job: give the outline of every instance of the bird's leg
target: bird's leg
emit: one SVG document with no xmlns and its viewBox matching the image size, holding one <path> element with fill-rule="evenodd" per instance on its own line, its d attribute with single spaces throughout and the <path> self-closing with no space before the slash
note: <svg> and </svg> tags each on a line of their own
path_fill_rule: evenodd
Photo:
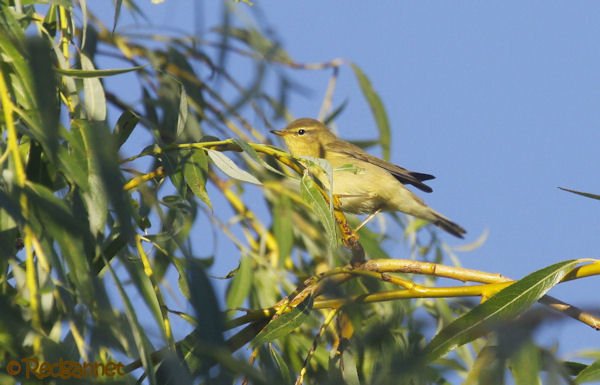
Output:
<svg viewBox="0 0 600 385">
<path fill-rule="evenodd" d="M 363 227 L 376 215 L 381 212 L 381 208 L 379 209 L 378 209 L 374 212 L 370 214 L 369 215 L 354 231 L 357 232 Z"/>
</svg>

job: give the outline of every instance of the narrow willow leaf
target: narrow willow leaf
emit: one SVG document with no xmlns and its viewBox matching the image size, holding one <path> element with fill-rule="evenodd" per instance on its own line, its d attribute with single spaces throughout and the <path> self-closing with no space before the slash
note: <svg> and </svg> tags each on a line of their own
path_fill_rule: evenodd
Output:
<svg viewBox="0 0 600 385">
<path fill-rule="evenodd" d="M 186 196 L 185 191 L 186 193 L 187 189 L 183 175 L 182 166 L 183 162 L 181 159 L 182 154 L 180 152 L 176 152 L 164 152 L 162 159 L 162 163 L 169 178 L 176 189 L 181 196 Z"/>
<path fill-rule="evenodd" d="M 84 78 L 83 82 L 85 102 L 84 103 L 88 118 L 95 121 L 104 121 L 106 118 L 106 101 L 104 91 L 102 84 L 98 78 Z M 92 62 L 85 54 L 81 53 L 80 56 L 82 69 L 88 71 L 94 70 L 95 69 Z"/>
<path fill-rule="evenodd" d="M 206 373 L 213 365 L 217 363 L 226 370 L 246 376 L 252 384 L 260 385 L 273 384 L 273 382 L 268 382 L 260 371 L 242 359 L 235 358 L 228 347 L 213 346 L 203 341 L 201 337 L 202 327 L 199 327 L 180 341 L 178 345 L 191 373 L 196 374 Z M 231 381 L 219 381 L 210 383 L 236 383 Z"/>
<path fill-rule="evenodd" d="M 541 355 L 539 350 L 532 342 L 527 342 L 522 345 L 517 352 L 514 353 L 509 359 L 509 365 L 516 385 L 542 385 L 539 374 L 541 370 Z"/>
<path fill-rule="evenodd" d="M 325 229 L 331 247 L 336 248 L 339 242 L 336 223 L 330 206 L 317 188 L 316 184 L 312 177 L 307 173 L 305 173 L 301 180 L 300 186 L 302 198 L 310 205 Z"/>
<path fill-rule="evenodd" d="M 83 194 L 88 212 L 90 224 L 90 228 L 94 234 L 101 233 L 104 229 L 108 215 L 108 201 L 106 192 L 99 170 L 92 164 L 90 164 L 90 174 L 88 174 L 88 182 L 89 190 Z"/>
<path fill-rule="evenodd" d="M 128 272 L 129 280 L 139 293 L 139 297 L 136 297 L 136 305 L 138 306 L 144 304 L 150 312 L 156 323 L 156 325 L 164 326 L 164 321 L 161 310 L 161 295 L 160 291 L 156 291 L 148 275 L 147 271 L 141 263 L 129 263 L 124 265 Z M 138 249 L 138 254 L 136 258 L 143 258 L 139 253 L 141 252 L 146 253 L 143 249 Z M 149 321 L 149 315 L 145 318 Z M 163 330 L 163 337 L 164 335 L 164 328 Z M 146 258 L 148 260 L 147 255 Z"/>
<path fill-rule="evenodd" d="M 258 179 L 251 174 L 237 166 L 232 160 L 222 153 L 217 151 L 211 150 L 206 150 L 209 156 L 215 165 L 228 176 L 235 179 L 249 183 L 260 185 L 263 185 Z"/>
<path fill-rule="evenodd" d="M 561 187 L 559 187 L 559 189 L 586 197 L 598 200 L 600 200 L 600 195 L 589 193 L 573 190 Z"/>
<path fill-rule="evenodd" d="M 370 231 L 368 227 L 364 226 L 359 233 L 361 246 L 364 248 L 365 252 L 369 259 L 382 259 L 391 258 L 391 256 L 386 253 L 382 247 L 382 236 L 378 232 Z"/>
<path fill-rule="evenodd" d="M 203 88 L 204 88 L 199 76 L 194 72 L 194 67 L 190 62 L 191 57 L 185 53 L 181 52 L 177 49 L 173 47 L 169 47 L 167 54 L 167 59 L 169 63 L 177 68 L 178 74 L 182 74 L 178 78 L 182 85 L 189 99 L 191 99 L 190 107 L 195 108 L 195 105 L 202 109 L 205 104 L 202 92 Z"/>
<path fill-rule="evenodd" d="M 357 367 L 357 363 L 353 353 L 349 350 L 346 350 L 342 357 L 342 365 L 340 365 L 341 369 L 341 376 L 343 379 L 345 384 L 352 385 L 360 385 L 361 383 L 358 374 Z"/>
<path fill-rule="evenodd" d="M 117 24 L 120 14 L 123 0 L 116 0 L 115 4 L 114 8 L 115 6 L 114 18 L 112 31 L 114 34 Z"/>
<path fill-rule="evenodd" d="M 81 128 L 84 140 L 85 152 L 88 156 L 87 163 L 87 187 L 84 191 L 83 195 L 88 211 L 90 224 L 90 228 L 94 234 L 101 232 L 104 228 L 108 215 L 108 207 L 109 201 L 105 187 L 102 179 L 101 166 L 98 158 L 94 156 L 95 151 L 94 148 L 97 144 L 92 138 L 90 131 L 95 128 L 83 125 Z"/>
<path fill-rule="evenodd" d="M 504 368 L 500 366 L 500 361 L 498 355 L 498 350 L 496 347 L 488 345 L 481 349 L 474 363 L 470 367 L 467 376 L 463 385 L 475 385 L 479 384 L 494 385 L 503 385 L 503 378 L 502 373 Z"/>
<path fill-rule="evenodd" d="M 345 109 L 348 103 L 348 99 L 346 99 L 337 107 L 329 114 L 323 119 L 323 123 L 327 126 L 335 120 Z"/>
<path fill-rule="evenodd" d="M 269 352 L 270 357 L 272 360 L 275 366 L 278 371 L 279 376 L 278 381 L 282 384 L 292 384 L 292 380 L 289 368 L 284 358 L 275 348 L 273 344 L 269 344 L 267 348 Z"/>
<path fill-rule="evenodd" d="M 11 61 L 7 63 L 14 71 L 16 76 L 11 85 L 15 89 L 16 101 L 27 109 L 31 109 L 35 108 L 35 103 L 34 96 L 36 95 L 32 81 L 33 77 L 30 71 L 30 67 L 26 56 L 16 44 L 17 41 L 22 41 L 24 38 L 22 34 L 22 29 L 18 27 L 18 21 L 14 19 L 13 12 L 4 12 L 1 14 L 3 18 L 0 24 L 0 52 L 2 52 L 4 57 L 9 57 Z M 2 28 L 4 23 L 15 24 L 15 28 Z"/>
<path fill-rule="evenodd" d="M 290 255 L 293 245 L 294 240 L 293 235 L 292 206 L 289 197 L 284 195 L 275 202 L 273 220 L 273 232 L 277 242 L 280 266 L 283 262 Z"/>
<path fill-rule="evenodd" d="M 83 69 L 71 69 L 55 68 L 56 72 L 62 75 L 71 77 L 76 78 L 95 78 L 108 77 L 131 72 L 137 71 L 144 68 L 145 66 L 141 65 L 127 68 L 110 69 L 102 70 L 85 68 Z"/>
<path fill-rule="evenodd" d="M 258 163 L 261 163 L 262 159 L 258 156 L 257 152 L 246 142 L 238 138 L 234 138 L 233 141 L 236 144 L 246 153 L 254 160 Z"/>
<path fill-rule="evenodd" d="M 4 191 L 0 188 L 0 268 L 6 268 L 10 256 L 11 258 L 20 247 L 17 247 L 19 232 L 17 226 L 17 221 L 22 223 L 24 219 L 22 215 L 18 197 L 11 197 Z"/>
<path fill-rule="evenodd" d="M 187 185 L 197 197 L 201 199 L 210 208 L 212 208 L 212 204 L 209 196 L 206 190 L 206 174 L 208 165 L 206 156 L 203 151 L 193 150 L 181 155 L 184 159 L 183 168 L 183 175 Z"/>
<path fill-rule="evenodd" d="M 80 0 L 80 4 L 82 17 L 82 27 L 81 46 L 81 50 L 84 50 L 87 39 L 88 24 L 88 20 L 87 1 L 85 0 Z"/>
<path fill-rule="evenodd" d="M 223 346 L 225 342 L 223 334 L 224 330 L 224 323 L 223 314 L 220 309 L 219 302 L 217 298 L 213 287 L 206 273 L 204 268 L 198 261 L 188 258 L 186 261 L 186 275 L 190 292 L 190 301 L 193 307 L 200 326 L 198 336 L 201 342 L 213 346 Z"/>
<path fill-rule="evenodd" d="M 33 125 L 31 127 L 36 139 L 40 142 L 49 158 L 56 160 L 56 155 L 58 147 L 58 132 L 60 109 L 58 101 L 56 76 L 51 67 L 52 59 L 50 54 L 51 49 L 46 39 L 36 39 L 28 40 L 28 46 L 29 62 L 31 69 L 35 91 L 35 99 L 39 116 L 36 116 L 35 120 L 41 123 L 39 126 Z"/>
<path fill-rule="evenodd" d="M 329 207 L 330 211 L 333 211 L 333 197 L 332 190 L 331 186 L 333 186 L 333 169 L 330 163 L 327 160 L 320 158 L 303 156 L 302 158 L 308 168 L 310 173 L 314 175 L 323 183 L 328 195 L 329 203 Z"/>
<path fill-rule="evenodd" d="M 86 152 L 88 156 L 88 173 L 94 177 L 99 186 L 102 186 L 102 194 L 106 194 L 106 200 L 112 206 L 119 221 L 123 234 L 128 235 L 132 233 L 132 216 L 130 202 L 122 187 L 123 185 L 123 179 L 119 169 L 118 158 L 118 153 L 114 139 L 106 126 L 103 122 L 82 120 L 74 120 L 72 126 L 78 126 L 81 130 L 85 145 Z M 90 186 L 91 190 L 95 186 Z"/>
<path fill-rule="evenodd" d="M 31 226 L 36 234 L 47 234 L 48 238 L 52 239 L 57 242 L 66 261 L 70 274 L 70 278 L 74 283 L 79 293 L 85 302 L 91 302 L 94 297 L 94 290 L 88 260 L 92 258 L 88 254 L 85 245 L 85 240 L 91 238 L 89 231 L 86 231 L 87 225 L 74 215 L 72 210 L 65 201 L 55 196 L 51 190 L 38 184 L 28 182 L 27 186 L 22 192 L 26 194 L 31 212 L 28 219 Z"/>
<path fill-rule="evenodd" d="M 176 137 L 178 137 L 184 132 L 187 121 L 188 115 L 188 107 L 189 109 L 188 103 L 187 94 L 184 87 L 181 86 L 180 100 L 177 120 Z"/>
<path fill-rule="evenodd" d="M 274 168 L 264 161 L 250 145 L 246 142 L 238 138 L 234 138 L 233 141 L 236 144 L 247 154 L 255 161 L 260 164 L 261 164 L 266 168 L 271 171 L 279 175 L 287 177 L 287 175 Z"/>
<path fill-rule="evenodd" d="M 380 138 L 380 142 L 382 147 L 384 159 L 389 160 L 390 156 L 390 151 L 391 133 L 387 113 L 381 99 L 377 93 L 373 88 L 371 82 L 361 69 L 355 64 L 351 65 L 357 79 L 362 92 L 368 103 L 379 130 Z"/>
<path fill-rule="evenodd" d="M 278 61 L 285 63 L 291 63 L 292 61 L 286 51 L 282 49 L 280 45 L 272 41 L 257 30 L 252 28 L 248 29 L 238 28 L 228 28 L 226 29 L 220 28 L 213 29 L 218 33 L 234 38 L 246 44 L 257 52 L 263 55 L 268 59 Z"/>
<path fill-rule="evenodd" d="M 189 287 L 187 281 L 187 276 L 185 270 L 185 262 L 178 258 L 172 258 L 172 262 L 176 269 L 178 274 L 178 285 L 181 292 L 186 299 L 190 299 L 190 292 Z"/>
<path fill-rule="evenodd" d="M 588 366 L 580 372 L 574 380 L 576 384 L 581 384 L 593 382 L 597 383 L 600 382 L 600 359 Z"/>
<path fill-rule="evenodd" d="M 312 309 L 313 301 L 312 296 L 309 296 L 302 302 L 295 307 L 290 312 L 285 313 L 274 319 L 256 336 L 252 343 L 254 347 L 272 341 L 290 333 L 295 329 L 303 324 L 308 318 Z"/>
<path fill-rule="evenodd" d="M 118 120 L 116 124 L 114 132 L 114 136 L 116 137 L 117 145 L 120 148 L 125 142 L 129 137 L 140 120 L 140 116 L 134 112 L 130 110 L 125 110 L 121 115 Z"/>
<path fill-rule="evenodd" d="M 67 140 L 68 146 L 63 146 L 59 147 L 58 157 L 61 170 L 69 180 L 69 182 L 78 185 L 82 190 L 87 191 L 88 189 L 88 156 L 81 131 L 78 125 L 74 124 L 71 128 L 70 132 L 65 133 L 65 137 Z"/>
<path fill-rule="evenodd" d="M 144 329 L 138 320 L 137 313 L 119 278 L 113 269 L 111 265 L 107 263 L 106 265 L 115 284 L 124 306 L 124 310 L 135 341 L 136 346 L 139 352 L 141 361 L 147 373 L 151 373 L 148 377 L 150 384 L 154 385 L 157 383 L 154 374 L 154 364 L 151 357 L 152 346 L 147 338 Z"/>
<path fill-rule="evenodd" d="M 242 256 L 240 260 L 239 266 L 232 280 L 227 292 L 226 302 L 229 309 L 233 309 L 240 308 L 250 291 L 252 283 L 252 261 L 250 257 Z"/>
<path fill-rule="evenodd" d="M 427 359 L 434 360 L 456 347 L 469 342 L 487 333 L 495 326 L 504 321 L 514 318 L 529 308 L 540 298 L 544 295 L 578 264 L 584 260 L 570 260 L 552 265 L 530 274 L 502 290 L 485 302 L 477 306 L 467 313 L 450 324 L 435 336 L 425 350 Z"/>
</svg>

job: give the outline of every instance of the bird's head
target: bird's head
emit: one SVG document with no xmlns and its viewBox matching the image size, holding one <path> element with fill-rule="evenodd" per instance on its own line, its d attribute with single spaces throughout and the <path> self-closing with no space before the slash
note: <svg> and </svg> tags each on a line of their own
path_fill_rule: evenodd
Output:
<svg viewBox="0 0 600 385">
<path fill-rule="evenodd" d="M 280 131 L 273 130 L 271 132 L 283 138 L 283 139 L 291 153 L 296 156 L 302 156 L 323 157 L 323 149 L 325 145 L 337 139 L 335 135 L 323 124 L 317 120 L 309 118 L 301 118 L 290 123 L 287 127 Z"/>
</svg>

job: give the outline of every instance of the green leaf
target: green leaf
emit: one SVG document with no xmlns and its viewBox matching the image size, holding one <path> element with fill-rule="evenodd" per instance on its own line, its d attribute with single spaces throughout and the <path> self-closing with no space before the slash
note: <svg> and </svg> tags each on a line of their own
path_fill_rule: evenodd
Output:
<svg viewBox="0 0 600 385">
<path fill-rule="evenodd" d="M 85 46 L 87 41 L 88 23 L 88 17 L 87 2 L 86 0 L 82 0 L 78 3 L 80 3 L 81 12 L 82 16 L 82 22 L 81 43 L 81 50 L 85 50 Z"/>
<path fill-rule="evenodd" d="M 184 132 L 187 120 L 188 114 L 188 105 L 187 94 L 184 87 L 181 86 L 179 109 L 177 121 L 176 137 L 180 137 L 180 135 Z"/>
<path fill-rule="evenodd" d="M 109 263 L 106 264 L 106 265 L 115 284 L 124 306 L 124 310 L 140 356 L 141 361 L 147 373 L 151 373 L 148 377 L 150 384 L 154 385 L 157 383 L 154 374 L 154 364 L 151 357 L 152 346 L 146 335 L 144 328 L 140 323 L 132 302 L 124 288 L 119 278 Z"/>
<path fill-rule="evenodd" d="M 292 379 L 290 375 L 290 371 L 288 366 L 285 360 L 273 346 L 269 343 L 268 348 L 270 356 L 278 370 L 280 376 L 281 384 L 292 384 Z"/>
<path fill-rule="evenodd" d="M 294 238 L 293 233 L 292 206 L 289 197 L 284 195 L 275 202 L 273 218 L 273 232 L 277 242 L 280 266 L 282 265 L 284 260 L 289 256 L 293 247 Z"/>
<path fill-rule="evenodd" d="M 331 207 L 326 201 L 318 189 L 315 182 L 310 174 L 305 173 L 302 178 L 300 183 L 301 195 L 304 200 L 312 207 L 315 214 L 324 227 L 331 247 L 335 248 L 339 243 L 337 228 Z"/>
<path fill-rule="evenodd" d="M 600 382 L 600 359 L 588 366 L 580 372 L 574 380 L 576 384 L 580 384 L 592 382 Z"/>
<path fill-rule="evenodd" d="M 166 58 L 171 65 L 177 68 L 178 74 L 178 80 L 182 85 L 192 103 L 189 103 L 191 108 L 204 108 L 205 104 L 202 92 L 204 85 L 201 80 L 201 76 L 197 75 L 194 70 L 194 66 L 190 62 L 191 57 L 185 52 L 181 52 L 171 45 L 168 50 Z M 209 60 L 208 57 L 204 56 L 205 60 Z"/>
<path fill-rule="evenodd" d="M 190 299 L 190 292 L 187 280 L 187 277 L 185 269 L 185 260 L 177 258 L 172 258 L 172 262 L 178 274 L 178 285 L 181 292 L 186 299 Z"/>
<path fill-rule="evenodd" d="M 252 261 L 250 257 L 242 256 L 240 259 L 240 263 L 236 273 L 235 274 L 227 291 L 226 302 L 229 309 L 235 309 L 240 307 L 249 294 L 252 284 Z"/>
<path fill-rule="evenodd" d="M 361 383 L 358 373 L 356 359 L 352 351 L 346 350 L 343 354 L 341 358 L 343 363 L 340 365 L 341 369 L 341 376 L 343 379 L 345 384 L 350 385 L 360 385 Z"/>
<path fill-rule="evenodd" d="M 98 143 L 94 138 L 94 131 L 100 129 L 97 125 L 81 121 L 76 121 L 73 125 L 73 130 L 79 129 L 83 139 L 84 149 L 87 159 L 87 184 L 84 186 L 80 186 L 84 191 L 83 195 L 88 212 L 91 230 L 95 234 L 103 231 L 108 215 L 108 209 L 109 201 L 102 174 L 102 166 L 99 157 L 95 156 L 98 149 Z"/>
<path fill-rule="evenodd" d="M 367 257 L 370 259 L 383 259 L 390 258 L 390 255 L 387 254 L 382 247 L 382 236 L 377 232 L 371 231 L 366 225 L 359 231 L 361 247 L 363 247 Z"/>
<path fill-rule="evenodd" d="M 128 272 L 128 281 L 130 281 L 139 293 L 139 297 L 136 296 L 136 306 L 144 304 L 154 318 L 156 324 L 161 326 L 165 323 L 162 315 L 159 294 L 155 291 L 151 281 L 146 273 L 141 261 L 138 259 L 135 263 L 126 263 L 124 266 Z M 149 321 L 149 317 L 145 317 L 145 321 Z M 140 259 L 140 255 L 135 257 Z M 156 259 L 152 262 L 156 263 Z M 154 274 L 156 274 L 156 270 L 154 270 Z"/>
<path fill-rule="evenodd" d="M 582 192 L 565 188 L 561 187 L 559 187 L 559 189 L 586 197 L 598 200 L 600 200 L 600 195 L 590 193 Z"/>
<path fill-rule="evenodd" d="M 335 120 L 345 109 L 348 103 L 348 99 L 346 99 L 337 107 L 323 119 L 323 124 L 327 126 Z"/>
<path fill-rule="evenodd" d="M 183 170 L 183 175 L 187 185 L 198 198 L 205 202 L 208 207 L 212 209 L 212 204 L 209 196 L 206 190 L 206 174 L 208 165 L 206 156 L 203 151 L 194 150 L 190 150 L 186 153 L 182 152 L 182 156 L 184 157 Z"/>
<path fill-rule="evenodd" d="M 268 323 L 254 339 L 252 342 L 253 347 L 272 341 L 290 333 L 295 329 L 300 326 L 309 318 L 313 303 L 313 296 L 308 296 L 305 300 L 292 309 L 290 312 L 282 314 Z"/>
<path fill-rule="evenodd" d="M 87 154 L 81 130 L 77 124 L 73 124 L 70 131 L 64 133 L 64 135 L 67 140 L 68 145 L 61 146 L 58 153 L 59 165 L 61 170 L 69 180 L 69 182 L 75 184 L 85 191 L 88 191 L 88 154 Z"/>
<path fill-rule="evenodd" d="M 162 156 L 162 163 L 169 178 L 174 186 L 181 196 L 186 196 L 185 191 L 186 193 L 187 188 L 183 177 L 182 166 L 185 162 L 182 162 L 181 157 L 181 152 L 165 152 Z"/>
<path fill-rule="evenodd" d="M 218 300 L 213 287 L 206 273 L 204 268 L 199 261 L 191 258 L 186 258 L 186 273 L 190 295 L 190 301 L 195 311 L 199 326 L 198 330 L 200 341 L 211 346 L 223 346 L 225 342 L 223 334 L 224 330 L 224 323 L 223 314 L 220 309 Z"/>
<path fill-rule="evenodd" d="M 120 14 L 123 0 L 116 0 L 115 5 L 115 9 L 113 25 L 112 31 L 114 34 L 117 24 Z"/>
<path fill-rule="evenodd" d="M 475 385 L 479 384 L 492 385 L 503 385 L 503 380 L 502 372 L 504 371 L 504 367 L 500 365 L 500 360 L 498 356 L 498 350 L 496 347 L 488 345 L 481 349 L 474 363 L 470 366 L 468 374 L 463 385 Z"/>
<path fill-rule="evenodd" d="M 385 160 L 390 160 L 390 151 L 391 133 L 387 114 L 385 108 L 381 99 L 377 93 L 373 88 L 369 79 L 359 67 L 355 64 L 351 64 L 353 70 L 357 79 L 362 92 L 368 103 L 379 130 L 381 147 L 382 145 L 383 156 Z"/>
<path fill-rule="evenodd" d="M 84 96 L 84 105 L 89 119 L 95 121 L 104 121 L 106 118 L 106 101 L 104 91 L 102 84 L 98 78 L 83 78 Z M 93 63 L 85 54 L 81 53 L 80 55 L 81 65 L 83 70 L 90 71 L 95 69 Z"/>
<path fill-rule="evenodd" d="M 11 85 L 14 89 L 17 103 L 22 105 L 24 108 L 29 110 L 35 108 L 34 96 L 36 95 L 34 86 L 30 80 L 34 78 L 31 73 L 27 58 L 21 46 L 15 45 L 19 42 L 23 40 L 22 29 L 18 27 L 18 23 L 14 18 L 12 12 L 2 12 L 0 15 L 4 17 L 0 25 L 0 51 L 3 55 L 3 62 L 13 70 L 14 74 L 14 78 Z M 14 28 L 11 24 L 17 24 Z M 3 23 L 8 23 L 7 27 Z"/>
<path fill-rule="evenodd" d="M 93 182 L 96 184 L 88 186 L 90 189 L 89 194 L 97 194 L 93 201 L 96 202 L 103 197 L 110 203 L 115 212 L 120 224 L 122 233 L 126 236 L 132 233 L 133 229 L 132 224 L 132 212 L 129 199 L 123 189 L 123 177 L 119 170 L 118 157 L 118 152 L 113 137 L 103 122 L 82 120 L 73 120 L 73 126 L 79 127 L 84 140 L 86 154 L 88 155 L 88 163 L 89 183 Z M 96 192 L 90 190 L 96 189 L 96 188 L 102 189 Z"/>
<path fill-rule="evenodd" d="M 90 68 L 86 65 L 87 68 L 81 69 L 71 69 L 55 68 L 55 71 L 60 74 L 66 76 L 85 79 L 86 78 L 95 78 L 108 77 L 131 72 L 137 71 L 146 67 L 143 65 L 126 68 L 111 69 L 101 70 Z"/>
<path fill-rule="evenodd" d="M 181 97 L 183 87 L 177 78 L 165 72 L 159 72 L 158 76 L 159 84 L 156 92 L 158 99 L 149 101 L 154 104 L 161 112 L 161 117 L 160 122 L 156 127 L 162 141 L 166 144 L 174 143 L 178 138 L 180 128 L 182 102 Z"/>
<path fill-rule="evenodd" d="M 120 148 L 125 142 L 129 137 L 140 120 L 140 116 L 134 112 L 130 110 L 125 110 L 121 115 L 118 120 L 115 127 L 114 134 L 116 138 L 117 146 Z"/>
<path fill-rule="evenodd" d="M 570 260 L 552 265 L 530 274 L 502 290 L 485 302 L 477 306 L 467 313 L 450 324 L 436 335 L 425 349 L 427 360 L 434 360 L 456 347 L 469 342 L 487 333 L 494 327 L 504 321 L 514 318 L 529 308 L 540 298 L 544 295 L 578 264 L 584 260 Z"/>
<path fill-rule="evenodd" d="M 22 216 L 21 209 L 17 197 L 9 197 L 3 189 L 0 189 L 0 268 L 5 269 L 1 271 L 7 271 L 7 267 L 8 259 L 14 255 L 18 248 L 17 246 L 19 234 L 16 221 L 23 223 L 24 219 Z"/>
<path fill-rule="evenodd" d="M 509 359 L 509 365 L 516 385 L 541 385 L 541 380 L 539 376 L 541 368 L 541 359 L 539 350 L 532 342 L 527 342 L 520 347 L 518 351 L 513 354 Z"/>
<path fill-rule="evenodd" d="M 251 174 L 244 170 L 238 167 L 232 160 L 222 153 L 217 151 L 211 150 L 206 150 L 209 156 L 215 165 L 228 176 L 235 179 L 249 183 L 260 185 L 263 185 L 258 179 Z"/>
<path fill-rule="evenodd" d="M 29 62 L 31 69 L 35 91 L 35 97 L 37 108 L 39 115 L 35 120 L 41 123 L 38 128 L 32 124 L 31 128 L 34 133 L 35 138 L 40 142 L 49 158 L 55 160 L 58 147 L 58 131 L 60 110 L 60 106 L 58 102 L 57 85 L 56 78 L 51 66 L 52 58 L 50 54 L 51 50 L 47 40 L 35 38 L 28 41 L 28 46 Z"/>
<path fill-rule="evenodd" d="M 238 138 L 234 138 L 233 141 L 236 144 L 247 154 L 255 161 L 260 164 L 261 164 L 266 168 L 271 171 L 279 175 L 287 177 L 287 175 L 283 173 L 271 166 L 261 158 L 253 148 L 246 142 Z"/>
<path fill-rule="evenodd" d="M 78 294 L 88 303 L 94 299 L 94 290 L 90 272 L 89 260 L 91 256 L 87 253 L 85 242 L 90 239 L 90 232 L 85 230 L 89 227 L 73 214 L 73 210 L 67 205 L 65 201 L 55 196 L 52 191 L 41 185 L 28 182 L 23 192 L 27 197 L 30 209 L 29 222 L 36 234 L 41 234 L 57 242 L 66 261 L 70 275 L 70 279 L 78 289 Z"/>
<path fill-rule="evenodd" d="M 253 28 L 246 29 L 240 28 L 229 28 L 225 29 L 219 28 L 214 28 L 215 32 L 234 38 L 244 43 L 257 52 L 265 56 L 267 59 L 277 61 L 284 63 L 291 63 L 292 61 L 286 51 L 282 49 L 278 43 L 272 41 L 261 33 L 261 32 Z"/>
</svg>

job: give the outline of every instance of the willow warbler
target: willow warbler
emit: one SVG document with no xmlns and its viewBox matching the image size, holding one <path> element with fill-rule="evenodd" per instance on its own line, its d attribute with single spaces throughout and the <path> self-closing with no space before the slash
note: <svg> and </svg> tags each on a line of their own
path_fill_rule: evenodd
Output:
<svg viewBox="0 0 600 385">
<path fill-rule="evenodd" d="M 390 163 L 369 154 L 357 146 L 338 138 L 323 124 L 316 119 L 302 118 L 292 122 L 284 130 L 271 132 L 283 138 L 290 152 L 295 156 L 306 156 L 326 159 L 331 164 L 333 171 L 333 182 L 332 193 L 338 197 L 342 211 L 357 214 L 370 214 L 361 227 L 379 211 L 399 211 L 428 221 L 457 237 L 462 238 L 466 231 L 460 226 L 429 207 L 404 185 L 409 184 L 425 192 L 432 192 L 432 189 L 422 182 L 435 178 L 432 175 L 414 172 Z"/>
</svg>

